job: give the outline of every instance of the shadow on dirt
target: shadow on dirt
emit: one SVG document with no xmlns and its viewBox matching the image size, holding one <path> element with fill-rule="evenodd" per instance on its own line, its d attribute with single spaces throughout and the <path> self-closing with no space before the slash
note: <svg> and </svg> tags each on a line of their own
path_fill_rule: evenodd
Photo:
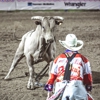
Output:
<svg viewBox="0 0 100 100">
<path fill-rule="evenodd" d="M 0 74 L 0 76 L 5 76 L 5 74 Z"/>
<path fill-rule="evenodd" d="M 93 84 L 97 84 L 100 83 L 100 72 L 92 71 L 93 80 Z M 18 78 L 24 78 L 30 75 L 29 74 L 28 71 L 26 76 L 26 74 L 22 76 L 17 77 L 8 79 L 7 81 L 8 81 Z M 0 74 L 0 76 L 5 76 L 5 74 Z M 47 74 L 43 75 L 46 77 L 49 75 Z M 0 79 L 3 80 L 4 80 L 4 78 Z M 37 72 L 36 76 L 38 74 Z"/>
<path fill-rule="evenodd" d="M 94 84 L 96 84 L 100 83 L 100 72 L 92 71 L 93 81 Z"/>
<path fill-rule="evenodd" d="M 10 81 L 14 79 L 18 79 L 16 78 L 20 79 L 18 78 L 23 78 L 27 76 L 20 76 L 18 77 L 10 78 L 5 80 L 4 77 L 0 79 L 1 80 Z M 7 76 L 4 74 L 0 74 L 0 76 Z"/>
</svg>

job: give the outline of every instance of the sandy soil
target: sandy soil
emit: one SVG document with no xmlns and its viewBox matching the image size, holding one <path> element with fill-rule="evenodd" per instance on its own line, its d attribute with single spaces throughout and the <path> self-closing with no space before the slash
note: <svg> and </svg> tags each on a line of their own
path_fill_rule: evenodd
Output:
<svg viewBox="0 0 100 100">
<path fill-rule="evenodd" d="M 45 100 L 46 98 L 46 91 L 43 90 L 43 87 L 38 88 L 34 90 L 27 90 L 26 85 L 27 85 L 28 77 L 25 76 L 25 72 L 28 72 L 28 67 L 27 67 L 25 58 L 20 61 L 20 62 L 12 73 L 10 77 L 11 77 L 11 80 L 7 81 L 3 80 L 6 75 L 9 69 L 11 64 L 16 50 L 20 41 L 15 40 L 13 37 L 13 33 L 15 33 L 18 38 L 19 38 L 28 31 L 35 28 L 36 27 L 34 23 L 35 22 L 30 19 L 32 15 L 39 15 L 43 16 L 48 15 L 52 16 L 55 15 L 63 16 L 65 20 L 64 19 L 64 23 L 60 26 L 58 26 L 55 33 L 57 40 L 57 55 L 62 52 L 64 51 L 64 49 L 58 42 L 59 39 L 63 40 L 64 38 L 65 40 L 65 35 L 69 33 L 74 33 L 76 34 L 78 38 L 83 40 L 85 44 L 82 50 L 79 51 L 90 59 L 93 76 L 93 89 L 91 93 L 94 99 L 95 100 L 100 100 L 100 11 L 68 11 L 70 12 L 66 11 L 18 11 L 16 12 L 0 12 L 0 100 Z M 45 66 L 45 62 L 43 62 L 43 63 L 35 65 L 35 71 L 38 73 Z M 45 83 L 47 81 L 48 77 L 49 76 L 44 76 L 42 80 L 41 78 L 41 82 Z"/>
</svg>

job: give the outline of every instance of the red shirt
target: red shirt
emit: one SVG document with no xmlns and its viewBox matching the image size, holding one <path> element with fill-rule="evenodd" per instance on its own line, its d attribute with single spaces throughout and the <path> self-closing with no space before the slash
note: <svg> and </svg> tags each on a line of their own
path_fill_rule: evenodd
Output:
<svg viewBox="0 0 100 100">
<path fill-rule="evenodd" d="M 70 63 L 71 63 L 71 73 L 70 80 L 82 80 L 84 84 L 91 85 L 92 83 L 92 76 L 90 64 L 89 60 L 81 54 L 79 52 L 72 60 Z M 47 84 L 53 84 L 56 79 L 56 82 L 58 82 L 62 81 L 64 76 L 65 70 L 66 65 L 68 61 L 66 56 L 65 54 L 61 54 L 54 60 L 50 76 L 48 80 Z M 69 55 L 71 55 L 75 52 L 70 52 L 72 51 L 68 52 Z"/>
</svg>

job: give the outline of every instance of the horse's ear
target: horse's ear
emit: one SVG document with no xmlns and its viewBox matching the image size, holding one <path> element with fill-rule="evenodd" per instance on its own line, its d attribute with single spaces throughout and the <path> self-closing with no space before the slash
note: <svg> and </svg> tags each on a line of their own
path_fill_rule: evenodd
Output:
<svg viewBox="0 0 100 100">
<path fill-rule="evenodd" d="M 59 21 L 57 20 L 55 21 L 56 25 L 60 25 L 64 22 L 63 21 Z"/>
<path fill-rule="evenodd" d="M 37 25 L 41 25 L 41 21 L 35 21 L 36 26 Z"/>
</svg>

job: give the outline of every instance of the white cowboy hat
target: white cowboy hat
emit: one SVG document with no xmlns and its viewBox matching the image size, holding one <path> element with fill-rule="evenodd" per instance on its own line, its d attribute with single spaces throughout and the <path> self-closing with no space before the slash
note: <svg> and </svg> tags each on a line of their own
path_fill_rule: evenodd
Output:
<svg viewBox="0 0 100 100">
<path fill-rule="evenodd" d="M 69 50 L 73 51 L 77 51 L 81 49 L 82 48 L 84 43 L 83 42 L 82 40 L 78 40 L 76 36 L 73 34 L 68 34 L 66 37 L 65 41 L 63 41 L 59 40 L 59 41 L 61 45 Z"/>
</svg>

